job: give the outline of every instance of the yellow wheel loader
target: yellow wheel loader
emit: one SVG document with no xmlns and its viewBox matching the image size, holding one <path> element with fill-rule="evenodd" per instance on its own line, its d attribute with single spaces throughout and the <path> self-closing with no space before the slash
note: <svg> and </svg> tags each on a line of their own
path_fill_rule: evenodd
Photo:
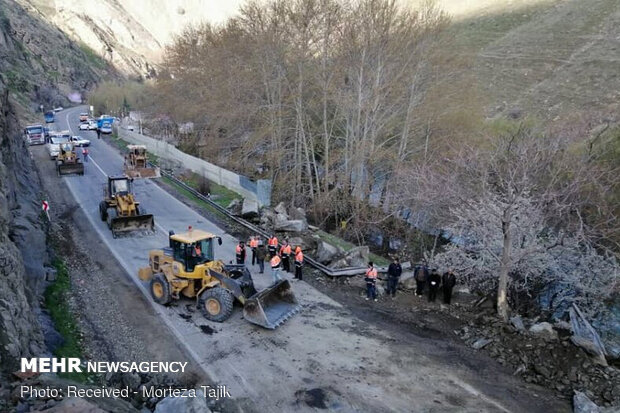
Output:
<svg viewBox="0 0 620 413">
<path fill-rule="evenodd" d="M 176 234 L 171 231 L 169 235 L 169 246 L 159 250 L 152 250 L 149 254 L 149 266 L 140 269 L 138 275 L 141 280 L 150 282 L 151 295 L 157 303 L 164 305 L 183 296 L 195 299 L 198 307 L 207 319 L 217 322 L 223 322 L 231 316 L 235 300 L 243 304 L 243 313 L 245 320 L 269 329 L 274 329 L 298 311 L 300 307 L 295 297 L 288 280 L 282 280 L 274 285 L 259 292 L 256 291 L 251 275 L 245 265 L 226 264 L 214 258 L 214 243 L 216 239 L 221 246 L 221 238 L 200 230 L 194 230 L 190 228 L 187 232 Z"/>
<path fill-rule="evenodd" d="M 115 177 L 109 177 L 107 184 L 104 188 L 104 197 L 99 206 L 100 217 L 102 221 L 107 222 L 108 226 L 112 232 L 114 239 L 119 234 L 137 230 L 146 230 L 154 232 L 154 219 L 152 214 L 145 213 L 144 209 L 141 209 L 132 192 L 132 179 L 125 176 Z"/>
<path fill-rule="evenodd" d="M 59 152 L 56 158 L 56 166 L 58 176 L 73 174 L 84 175 L 84 165 L 78 157 L 73 144 L 68 142 L 60 143 Z"/>
<path fill-rule="evenodd" d="M 125 158 L 125 174 L 132 178 L 157 178 L 161 176 L 159 167 L 155 167 L 149 168 L 147 160 L 146 146 L 142 145 L 127 145 L 128 152 Z"/>
</svg>

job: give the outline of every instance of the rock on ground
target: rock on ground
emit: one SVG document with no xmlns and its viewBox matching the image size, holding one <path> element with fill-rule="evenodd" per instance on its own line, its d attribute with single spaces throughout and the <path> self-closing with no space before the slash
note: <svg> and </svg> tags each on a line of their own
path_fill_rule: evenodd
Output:
<svg viewBox="0 0 620 413">
<path fill-rule="evenodd" d="M 542 322 L 533 325 L 529 328 L 530 333 L 544 337 L 548 339 L 557 339 L 558 337 L 557 332 L 553 328 L 551 324 L 547 322 Z"/>
<path fill-rule="evenodd" d="M 401 274 L 399 281 L 399 283 L 400 287 L 406 290 L 415 290 L 416 287 L 416 283 L 414 277 L 414 272 L 410 271 L 406 271 Z"/>
<path fill-rule="evenodd" d="M 257 217 L 259 213 L 258 205 L 257 201 L 245 198 L 244 198 L 241 210 L 241 215 L 243 218 L 250 219 Z"/>
<path fill-rule="evenodd" d="M 573 413 L 601 413 L 601 409 L 593 402 L 583 393 L 576 390 L 573 399 Z"/>
<path fill-rule="evenodd" d="M 336 255 L 343 251 L 338 247 L 321 240 L 319 240 L 317 246 L 316 259 L 320 262 L 324 264 L 329 264 Z"/>
<path fill-rule="evenodd" d="M 203 390 L 196 390 L 196 397 L 168 397 L 162 400 L 157 404 L 154 412 L 157 413 L 209 413 L 211 412 L 206 403 L 206 399 Z"/>
</svg>

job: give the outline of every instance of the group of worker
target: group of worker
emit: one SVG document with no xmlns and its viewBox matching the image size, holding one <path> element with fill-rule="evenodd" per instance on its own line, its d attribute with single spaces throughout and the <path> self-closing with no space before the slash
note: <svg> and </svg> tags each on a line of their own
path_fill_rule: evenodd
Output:
<svg viewBox="0 0 620 413">
<path fill-rule="evenodd" d="M 428 288 L 428 302 L 434 302 L 441 286 L 443 293 L 443 301 L 446 305 L 451 303 L 453 289 L 456 284 L 456 275 L 451 267 L 441 277 L 436 268 L 429 269 L 424 263 L 416 266 L 414 272 L 414 278 L 416 282 L 416 288 L 415 295 L 420 297 L 424 295 L 424 289 Z M 387 295 L 395 298 L 396 291 L 402 271 L 402 268 L 398 258 L 394 258 L 387 271 Z M 366 300 L 372 300 L 377 301 L 377 294 L 376 285 L 378 274 L 373 262 L 369 262 L 365 275 L 366 289 Z"/>
<path fill-rule="evenodd" d="M 286 272 L 292 272 L 291 260 L 294 259 L 295 279 L 302 280 L 303 275 L 302 270 L 304 262 L 304 255 L 300 246 L 296 246 L 294 251 L 288 240 L 284 240 L 282 245 L 279 245 L 279 241 L 275 235 L 271 235 L 267 241 L 267 245 L 265 246 L 260 236 L 253 236 L 249 239 L 248 244 L 252 253 L 251 266 L 258 265 L 260 274 L 264 274 L 264 265 L 265 261 L 269 262 L 272 272 L 272 276 L 275 283 L 281 280 L 280 272 L 283 270 Z M 245 264 L 246 256 L 245 241 L 240 241 L 236 247 L 236 260 L 237 264 Z"/>
</svg>

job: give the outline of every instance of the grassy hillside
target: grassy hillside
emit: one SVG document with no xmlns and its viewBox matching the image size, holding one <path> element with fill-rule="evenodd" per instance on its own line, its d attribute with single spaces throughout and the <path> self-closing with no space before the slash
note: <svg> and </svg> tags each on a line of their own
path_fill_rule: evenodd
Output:
<svg viewBox="0 0 620 413">
<path fill-rule="evenodd" d="M 475 76 L 484 101 L 485 113 L 490 116 L 503 115 L 509 113 L 532 114 L 542 119 L 552 120 L 572 115 L 576 112 L 614 112 L 620 97 L 620 49 L 618 43 L 620 32 L 620 2 L 613 0 L 591 0 L 586 2 L 579 0 L 552 0 L 509 2 L 499 0 L 493 6 L 483 7 L 487 2 L 477 2 L 481 7 L 477 10 L 473 8 L 453 17 L 454 23 L 450 31 L 455 53 L 469 60 L 467 70 Z M 450 10 L 449 0 L 446 9 Z"/>
</svg>

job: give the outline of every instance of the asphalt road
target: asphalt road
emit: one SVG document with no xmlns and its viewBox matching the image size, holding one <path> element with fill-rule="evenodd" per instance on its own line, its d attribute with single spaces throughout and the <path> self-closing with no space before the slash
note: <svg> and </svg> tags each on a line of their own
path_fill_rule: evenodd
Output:
<svg viewBox="0 0 620 413">
<path fill-rule="evenodd" d="M 457 411 L 464 412 L 497 411 L 555 411 L 554 405 L 537 399 L 535 395 L 507 388 L 492 382 L 482 385 L 474 369 L 439 363 L 425 356 L 424 348 L 401 342 L 386 332 L 362 323 L 345 308 L 304 282 L 292 281 L 294 292 L 305 309 L 274 331 L 249 324 L 242 319 L 242 311 L 237 306 L 230 320 L 220 324 L 208 321 L 192 308 L 193 301 L 185 300 L 168 307 L 159 306 L 150 300 L 162 320 L 172 331 L 199 365 L 214 381 L 227 386 L 233 397 L 244 401 L 248 411 L 315 411 L 318 407 L 340 412 L 359 411 Z M 154 215 L 157 230 L 155 234 L 114 239 L 106 224 L 99 219 L 98 207 L 108 175 L 122 174 L 123 159 L 116 150 L 97 137 L 94 131 L 79 131 L 79 114 L 86 107 L 77 107 L 57 113 L 56 128 L 69 130 L 91 140 L 89 161 L 85 165 L 85 176 L 62 176 L 74 198 L 99 236 L 101 244 L 89 246 L 94 255 L 99 248 L 108 248 L 143 294 L 149 297 L 148 286 L 137 278 L 138 268 L 148 265 L 148 251 L 167 245 L 167 230 L 184 231 L 190 225 L 222 236 L 223 245 L 216 249 L 216 257 L 228 261 L 233 259 L 236 240 L 151 181 L 147 180 L 134 180 L 134 191 L 143 208 Z M 270 276 L 252 272 L 258 289 L 270 284 Z"/>
</svg>

